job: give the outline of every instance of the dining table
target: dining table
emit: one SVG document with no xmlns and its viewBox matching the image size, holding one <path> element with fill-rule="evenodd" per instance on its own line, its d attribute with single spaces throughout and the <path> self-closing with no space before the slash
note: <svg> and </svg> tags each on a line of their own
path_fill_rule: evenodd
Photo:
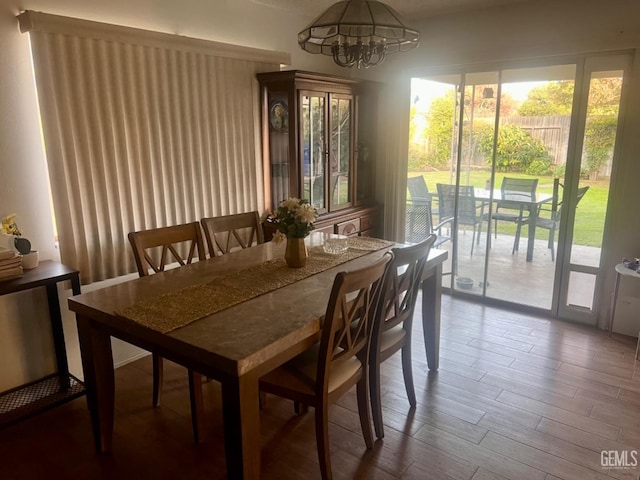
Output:
<svg viewBox="0 0 640 480">
<path fill-rule="evenodd" d="M 260 431 L 259 379 L 263 375 L 311 347 L 318 341 L 323 317 L 336 272 L 361 268 L 374 262 L 397 243 L 359 237 L 350 241 L 346 256 L 335 255 L 326 268 L 313 267 L 332 255 L 323 252 L 322 245 L 330 235 L 314 232 L 307 239 L 309 258 L 306 267 L 290 270 L 284 263 L 284 243 L 269 242 L 97 290 L 70 297 L 69 306 L 76 316 L 87 400 L 97 453 L 112 452 L 115 393 L 115 375 L 110 338 L 115 337 L 219 381 L 221 385 L 227 477 L 231 479 L 257 479 L 260 475 L 261 438 Z M 424 269 L 422 288 L 422 320 L 428 369 L 438 369 L 440 330 L 440 303 L 443 263 L 447 258 L 447 251 L 432 250 Z"/>
</svg>

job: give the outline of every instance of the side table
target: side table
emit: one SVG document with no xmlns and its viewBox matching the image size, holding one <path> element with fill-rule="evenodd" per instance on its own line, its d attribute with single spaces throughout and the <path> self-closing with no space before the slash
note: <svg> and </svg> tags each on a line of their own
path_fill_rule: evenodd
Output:
<svg viewBox="0 0 640 480">
<path fill-rule="evenodd" d="M 45 287 L 47 295 L 48 306 L 57 364 L 57 372 L 35 381 L 4 392 L 0 393 L 0 428 L 30 416 L 84 395 L 85 391 L 83 383 L 69 373 L 59 300 L 57 283 L 68 280 L 71 282 L 72 290 L 74 295 L 80 294 L 80 280 L 78 271 L 54 261 L 41 261 L 38 267 L 26 271 L 21 278 L 5 281 L 0 281 L 0 296 L 41 287 Z"/>
<path fill-rule="evenodd" d="M 620 263 L 615 266 L 616 276 L 616 280 L 615 284 L 613 297 L 612 301 L 613 303 L 612 308 L 611 319 L 609 323 L 609 336 L 612 336 L 613 325 L 615 317 L 615 313 L 619 288 L 620 280 L 622 276 L 640 279 L 640 274 L 635 270 L 625 267 L 624 263 Z M 638 341 L 636 351 L 636 359 L 638 359 L 638 355 L 640 351 L 640 333 L 639 331 Z"/>
</svg>

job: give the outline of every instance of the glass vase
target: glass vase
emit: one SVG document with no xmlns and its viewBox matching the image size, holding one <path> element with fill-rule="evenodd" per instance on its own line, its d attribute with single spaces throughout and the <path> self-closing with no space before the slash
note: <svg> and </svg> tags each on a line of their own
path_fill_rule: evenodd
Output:
<svg viewBox="0 0 640 480">
<path fill-rule="evenodd" d="M 290 268 L 300 268 L 305 266 L 308 255 L 307 249 L 305 243 L 304 238 L 288 237 L 285 252 L 285 261 Z"/>
</svg>

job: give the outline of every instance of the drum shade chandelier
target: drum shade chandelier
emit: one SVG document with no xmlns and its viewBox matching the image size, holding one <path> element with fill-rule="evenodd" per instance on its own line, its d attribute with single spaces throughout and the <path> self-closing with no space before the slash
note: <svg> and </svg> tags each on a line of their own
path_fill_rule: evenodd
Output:
<svg viewBox="0 0 640 480">
<path fill-rule="evenodd" d="M 298 34 L 298 42 L 301 48 L 309 53 L 333 56 L 334 62 L 343 67 L 366 68 L 380 64 L 388 54 L 407 51 L 418 46 L 420 33 L 404 24 L 397 13 L 390 7 L 376 0 L 348 0 L 335 3 Z"/>
</svg>

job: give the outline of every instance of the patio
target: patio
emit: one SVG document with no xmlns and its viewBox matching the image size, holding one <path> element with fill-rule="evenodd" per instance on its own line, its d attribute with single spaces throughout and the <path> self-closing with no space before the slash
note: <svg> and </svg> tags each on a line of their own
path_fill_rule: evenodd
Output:
<svg viewBox="0 0 640 480">
<path fill-rule="evenodd" d="M 549 309 L 551 304 L 553 281 L 556 263 L 551 260 L 551 250 L 547 248 L 547 240 L 537 239 L 534 244 L 533 262 L 526 262 L 526 226 L 520 241 L 519 250 L 512 255 L 514 236 L 500 233 L 496 238 L 492 235 L 489 255 L 486 297 L 542 308 Z M 475 295 L 482 296 L 483 290 L 483 281 L 486 255 L 486 224 L 484 222 L 480 236 L 480 243 L 475 245 L 471 256 L 472 231 L 461 229 L 458 239 L 458 266 L 457 277 L 466 277 L 474 280 L 471 289 L 455 289 Z M 583 306 L 590 306 L 593 292 L 592 277 L 588 279 L 575 276 L 570 293 L 570 303 Z M 598 265 L 600 257 L 600 248 L 574 245 L 572 254 L 579 257 L 581 264 Z M 424 231 L 420 232 L 419 225 L 415 224 L 411 232 L 407 221 L 406 237 L 408 242 L 417 242 L 426 237 Z M 452 272 L 453 250 L 453 243 L 447 240 L 439 248 L 449 251 L 449 257 L 444 266 L 444 273 Z M 443 286 L 451 288 L 451 276 L 446 274 L 443 278 Z"/>
</svg>

